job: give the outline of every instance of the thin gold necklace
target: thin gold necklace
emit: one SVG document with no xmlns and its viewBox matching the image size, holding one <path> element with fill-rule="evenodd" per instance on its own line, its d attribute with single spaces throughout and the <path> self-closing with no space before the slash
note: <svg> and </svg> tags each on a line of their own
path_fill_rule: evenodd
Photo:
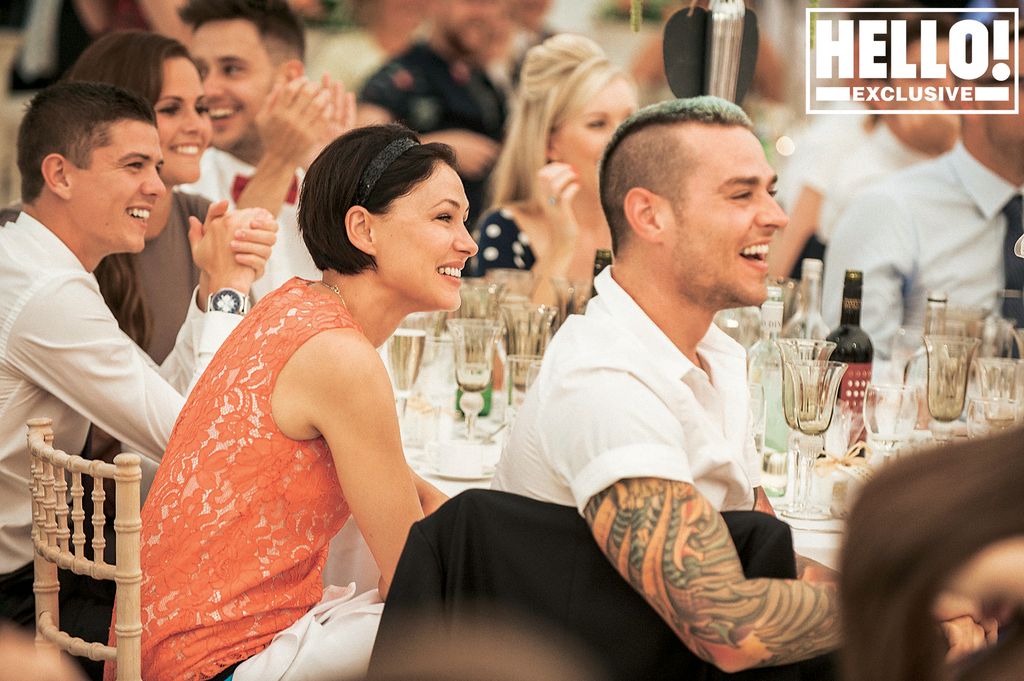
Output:
<svg viewBox="0 0 1024 681">
<path fill-rule="evenodd" d="M 347 309 L 347 304 L 338 287 L 327 282 L 322 280 L 315 282 L 322 285 L 327 288 L 335 294 L 339 299 L 344 307 Z"/>
</svg>

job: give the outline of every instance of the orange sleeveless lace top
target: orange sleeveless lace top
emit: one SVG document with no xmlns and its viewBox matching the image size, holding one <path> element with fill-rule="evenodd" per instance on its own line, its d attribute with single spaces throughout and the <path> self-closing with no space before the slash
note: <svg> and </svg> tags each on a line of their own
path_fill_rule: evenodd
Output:
<svg viewBox="0 0 1024 681">
<path fill-rule="evenodd" d="M 180 414 L 142 512 L 142 672 L 147 681 L 204 679 L 265 649 L 275 634 L 291 625 L 322 598 L 321 576 L 330 541 L 350 515 L 324 438 L 295 441 L 280 433 L 271 415 L 270 397 L 281 369 L 300 346 L 317 333 L 336 328 L 360 328 L 334 297 L 316 296 L 307 281 L 295 278 L 260 301 L 228 338 L 199 381 Z"/>
</svg>

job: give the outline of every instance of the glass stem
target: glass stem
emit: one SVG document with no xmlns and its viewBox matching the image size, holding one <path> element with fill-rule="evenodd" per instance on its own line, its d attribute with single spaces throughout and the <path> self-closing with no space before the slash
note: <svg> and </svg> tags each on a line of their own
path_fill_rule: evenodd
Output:
<svg viewBox="0 0 1024 681">
<path fill-rule="evenodd" d="M 813 484 L 813 471 L 816 458 L 823 447 L 820 436 L 801 435 L 798 438 L 798 491 L 795 506 L 798 511 L 805 512 L 809 510 L 812 505 L 811 495 Z"/>
</svg>

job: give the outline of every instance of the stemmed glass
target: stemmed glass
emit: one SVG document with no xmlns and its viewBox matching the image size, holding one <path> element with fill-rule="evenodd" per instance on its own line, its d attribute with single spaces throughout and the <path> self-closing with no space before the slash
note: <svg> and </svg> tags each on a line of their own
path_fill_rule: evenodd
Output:
<svg viewBox="0 0 1024 681">
<path fill-rule="evenodd" d="M 557 303 L 558 313 L 554 325 L 555 330 L 572 314 L 582 314 L 591 296 L 592 285 L 591 281 L 571 280 L 556 277 L 550 279 Z"/>
<path fill-rule="evenodd" d="M 455 353 L 455 372 L 457 384 L 463 392 L 458 406 L 466 416 L 467 439 L 476 442 L 475 426 L 477 418 L 484 405 L 483 393 L 490 381 L 494 357 L 495 344 L 502 327 L 499 322 L 485 319 L 450 319 L 448 323 L 448 328 L 452 336 Z"/>
<path fill-rule="evenodd" d="M 940 442 L 953 440 L 952 422 L 958 419 L 963 411 L 967 388 L 969 369 L 974 355 L 981 341 L 977 338 L 962 336 L 943 336 L 927 335 L 924 339 L 928 360 L 927 402 L 932 421 L 931 428 L 934 439 Z"/>
<path fill-rule="evenodd" d="M 846 369 L 846 364 L 826 361 L 836 347 L 833 342 L 807 339 L 782 339 L 777 342 L 783 357 L 783 410 L 788 426 L 794 431 L 791 443 L 790 465 L 795 474 L 790 476 L 792 484 L 788 484 L 790 503 L 780 509 L 785 516 L 801 519 L 827 519 L 829 514 L 813 506 L 810 499 L 814 461 L 823 448 L 822 435 L 830 424 L 841 379 Z"/>
<path fill-rule="evenodd" d="M 389 339 L 387 353 L 388 361 L 396 396 L 399 419 L 404 419 L 407 401 L 411 394 L 420 370 L 427 334 L 424 329 L 404 326 L 400 326 Z"/>
<path fill-rule="evenodd" d="M 888 460 L 912 434 L 918 417 L 919 409 L 919 389 L 915 386 L 869 384 L 865 392 L 863 408 L 864 423 L 867 430 L 869 443 L 880 450 L 884 462 Z"/>
</svg>

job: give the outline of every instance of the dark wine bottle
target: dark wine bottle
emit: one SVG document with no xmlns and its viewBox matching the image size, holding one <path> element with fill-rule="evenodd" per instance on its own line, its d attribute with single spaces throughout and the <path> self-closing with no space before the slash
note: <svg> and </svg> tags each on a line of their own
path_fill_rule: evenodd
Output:
<svg viewBox="0 0 1024 681">
<path fill-rule="evenodd" d="M 861 414 L 866 387 L 870 383 L 873 355 L 873 346 L 867 333 L 860 327 L 863 275 L 861 271 L 847 270 L 845 274 L 840 325 L 828 334 L 827 340 L 837 344 L 829 360 L 848 363 L 848 368 L 843 378 L 838 399 L 856 414 Z"/>
<path fill-rule="evenodd" d="M 600 273 L 607 267 L 612 264 L 612 251 L 608 249 L 597 249 L 595 255 L 593 271 L 593 276 L 595 280 Z M 597 295 L 596 289 L 592 283 L 591 298 Z"/>
</svg>

